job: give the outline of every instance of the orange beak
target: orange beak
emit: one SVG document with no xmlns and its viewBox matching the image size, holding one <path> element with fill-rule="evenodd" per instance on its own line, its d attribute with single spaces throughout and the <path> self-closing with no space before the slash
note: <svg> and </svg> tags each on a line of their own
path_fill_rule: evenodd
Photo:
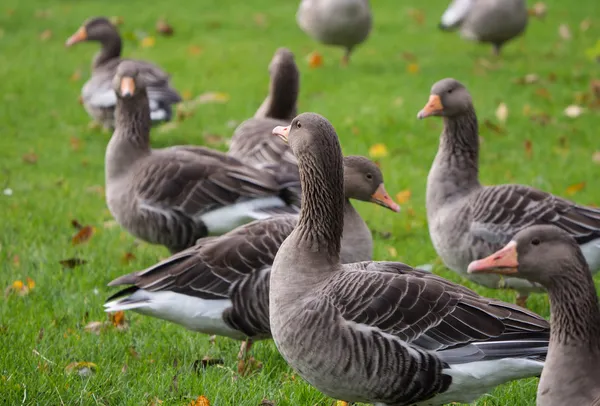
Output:
<svg viewBox="0 0 600 406">
<path fill-rule="evenodd" d="M 65 46 L 69 47 L 79 42 L 85 41 L 87 38 L 87 33 L 85 27 L 81 27 L 70 37 L 66 40 Z"/>
<path fill-rule="evenodd" d="M 427 103 L 423 109 L 418 113 L 417 118 L 421 119 L 432 116 L 439 115 L 443 112 L 443 106 L 440 97 L 437 95 L 430 95 L 429 99 Z"/>
<path fill-rule="evenodd" d="M 395 212 L 400 212 L 401 208 L 389 195 L 385 189 L 384 185 L 382 182 L 371 196 L 371 202 L 378 204 L 391 210 Z"/>
<path fill-rule="evenodd" d="M 471 262 L 468 267 L 467 273 L 493 273 L 503 275 L 512 275 L 518 273 L 517 245 L 515 241 L 510 241 L 505 247 L 493 254 L 485 258 Z"/>
<path fill-rule="evenodd" d="M 133 96 L 135 89 L 135 83 L 132 77 L 123 77 L 121 80 L 121 84 L 120 88 L 122 97 L 129 97 Z"/>
<path fill-rule="evenodd" d="M 273 129 L 272 134 L 277 136 L 282 139 L 285 143 L 288 143 L 288 138 L 290 125 L 285 127 L 283 126 L 278 126 Z"/>
</svg>

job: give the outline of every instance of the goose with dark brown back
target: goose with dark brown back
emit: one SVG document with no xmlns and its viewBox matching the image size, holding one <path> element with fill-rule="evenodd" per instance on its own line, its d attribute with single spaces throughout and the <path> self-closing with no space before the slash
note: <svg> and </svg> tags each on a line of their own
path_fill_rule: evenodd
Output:
<svg viewBox="0 0 600 406">
<path fill-rule="evenodd" d="M 288 141 L 298 161 L 303 193 L 300 216 L 295 228 L 278 250 L 271 270 L 269 299 L 271 332 L 276 345 L 285 360 L 307 381 L 328 396 L 351 402 L 364 402 L 390 406 L 419 405 L 440 405 L 451 402 L 470 402 L 504 382 L 540 374 L 548 346 L 549 328 L 547 320 L 518 306 L 483 297 L 464 287 L 432 274 L 395 262 L 359 262 L 345 265 L 340 262 L 342 232 L 344 228 L 343 165 L 341 148 L 334 127 L 323 117 L 313 113 L 304 113 L 295 118 L 289 127 L 277 127 L 274 132 Z"/>
<path fill-rule="evenodd" d="M 66 47 L 86 41 L 100 42 L 101 50 L 93 59 L 91 77 L 83 86 L 81 95 L 85 109 L 93 119 L 108 129 L 114 129 L 114 112 L 117 100 L 111 84 L 121 61 L 122 41 L 116 27 L 105 17 L 95 17 L 87 20 L 66 42 Z M 181 101 L 180 95 L 171 87 L 169 76 L 156 65 L 143 61 L 136 61 L 146 72 L 148 100 L 152 122 L 170 121 L 172 114 L 172 106 Z"/>
<path fill-rule="evenodd" d="M 541 284 L 547 289 L 551 305 L 551 333 L 548 354 L 537 391 L 537 406 L 562 406 L 566 405 L 593 406 L 600 405 L 600 310 L 595 286 L 585 259 L 578 244 L 572 236 L 556 226 L 531 226 L 521 231 L 502 249 L 486 258 L 472 262 L 467 269 L 471 273 L 493 273 L 528 279 Z"/>
<path fill-rule="evenodd" d="M 418 118 L 438 116 L 443 118 L 444 128 L 440 138 L 439 148 L 428 175 L 426 199 L 427 213 L 430 237 L 438 254 L 448 268 L 488 288 L 514 288 L 518 294 L 518 303 L 524 306 L 529 293 L 543 290 L 540 284 L 519 278 L 489 274 L 481 275 L 467 274 L 467 267 L 471 261 L 485 257 L 502 247 L 519 231 L 534 224 L 553 224 L 570 233 L 578 242 L 592 271 L 600 270 L 600 210 L 576 204 L 557 196 L 524 185 L 510 184 L 484 187 L 479 180 L 479 138 L 477 117 L 471 96 L 465 86 L 456 80 L 447 78 L 439 81 L 433 85 L 428 103 L 418 114 Z"/>
<path fill-rule="evenodd" d="M 107 148 L 105 157 L 106 195 L 108 207 L 119 224 L 133 235 L 150 243 L 164 245 L 174 253 L 194 245 L 197 239 L 209 235 L 220 235 L 250 221 L 267 218 L 277 213 L 297 213 L 299 202 L 297 177 L 287 179 L 285 174 L 260 170 L 224 153 L 203 147 L 189 146 L 177 146 L 161 149 L 151 149 L 150 144 L 150 115 L 147 91 L 148 76 L 153 77 L 144 64 L 124 60 L 119 66 L 114 79 L 114 91 L 117 95 L 116 128 Z"/>
<path fill-rule="evenodd" d="M 112 295 L 105 304 L 106 312 L 132 310 L 142 314 L 163 319 L 183 326 L 191 330 L 209 334 L 217 334 L 236 339 L 256 340 L 270 337 L 268 302 L 270 268 L 278 248 L 291 232 L 297 222 L 298 215 L 279 215 L 239 227 L 224 235 L 200 239 L 194 247 L 179 253 L 147 269 L 122 276 L 109 283 L 109 286 L 134 285 Z M 381 171 L 371 160 L 359 156 L 349 156 L 344 158 L 345 201 L 341 259 L 344 264 L 372 259 L 373 243 L 371 231 L 348 199 L 373 202 L 398 213 L 401 209 L 386 192 Z M 249 350 L 247 344 L 242 350 Z"/>
</svg>

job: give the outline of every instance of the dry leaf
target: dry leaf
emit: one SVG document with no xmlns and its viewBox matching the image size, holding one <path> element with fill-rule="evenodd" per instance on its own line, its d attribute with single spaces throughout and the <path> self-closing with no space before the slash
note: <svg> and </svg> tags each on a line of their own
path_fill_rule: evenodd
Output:
<svg viewBox="0 0 600 406">
<path fill-rule="evenodd" d="M 369 148 L 369 155 L 372 159 L 376 159 L 380 158 L 385 157 L 388 155 L 388 151 L 386 146 L 382 143 L 378 143 L 373 145 Z"/>
<path fill-rule="evenodd" d="M 72 227 L 76 229 L 77 230 L 79 230 L 83 228 L 83 225 L 76 219 L 72 219 L 71 222 Z"/>
<path fill-rule="evenodd" d="M 76 69 L 71 75 L 69 78 L 70 81 L 75 82 L 79 81 L 81 79 L 82 75 L 81 71 L 80 69 Z"/>
<path fill-rule="evenodd" d="M 276 403 L 274 401 L 266 399 L 262 399 L 260 404 L 258 405 L 261 406 L 276 406 Z"/>
<path fill-rule="evenodd" d="M 91 321 L 93 322 L 89 322 L 84 328 L 84 331 L 92 333 L 99 335 L 105 328 L 107 323 L 98 321 Z"/>
<path fill-rule="evenodd" d="M 536 88 L 535 94 L 543 98 L 548 100 L 551 99 L 551 95 L 547 88 L 542 88 L 542 87 L 537 89 Z"/>
<path fill-rule="evenodd" d="M 389 246 L 385 248 L 387 249 L 389 255 L 393 258 L 397 257 L 397 252 L 396 248 L 392 247 L 393 246 Z"/>
<path fill-rule="evenodd" d="M 506 120 L 508 116 L 508 109 L 505 103 L 500 103 L 500 104 L 496 110 L 495 114 L 497 119 L 501 122 L 504 123 Z"/>
<path fill-rule="evenodd" d="M 146 36 L 148 37 L 143 38 L 140 45 L 141 45 L 142 48 L 149 48 L 154 46 L 156 42 L 155 37 L 151 36 Z"/>
<path fill-rule="evenodd" d="M 202 395 L 197 398 L 198 399 L 192 400 L 189 404 L 189 406 L 210 406 L 210 402 L 209 401 L 205 396 Z"/>
<path fill-rule="evenodd" d="M 590 81 L 590 90 L 594 96 L 597 100 L 600 100 L 600 81 L 599 79 L 595 79 Z"/>
<path fill-rule="evenodd" d="M 322 66 L 324 61 L 323 56 L 319 53 L 315 51 L 310 54 L 307 57 L 308 64 L 310 68 L 318 68 Z"/>
<path fill-rule="evenodd" d="M 225 103 L 229 101 L 230 97 L 227 93 L 217 92 L 207 92 L 197 97 L 197 98 L 193 100 L 200 104 L 213 103 Z"/>
<path fill-rule="evenodd" d="M 539 77 L 537 74 L 531 73 L 516 79 L 513 81 L 517 84 L 531 84 L 535 83 L 539 81 Z"/>
<path fill-rule="evenodd" d="M 570 105 L 565 109 L 564 114 L 568 117 L 572 118 L 576 118 L 580 116 L 584 111 L 585 110 L 581 107 L 576 105 Z"/>
<path fill-rule="evenodd" d="M 334 406 L 349 406 L 349 403 L 345 401 L 340 400 L 336 400 L 338 401 L 335 401 Z"/>
<path fill-rule="evenodd" d="M 91 376 L 97 369 L 97 365 L 91 362 L 75 362 L 68 364 L 65 368 L 66 373 L 69 374 L 76 372 L 79 375 L 83 377 Z"/>
<path fill-rule="evenodd" d="M 411 191 L 410 189 L 406 189 L 397 193 L 396 196 L 395 195 L 398 204 L 403 204 L 409 201 L 411 197 Z"/>
<path fill-rule="evenodd" d="M 121 16 L 113 16 L 108 20 L 115 26 L 119 26 L 123 24 L 124 24 L 124 18 Z"/>
<path fill-rule="evenodd" d="M 570 40 L 571 38 L 571 33 L 569 28 L 567 24 L 561 24 L 559 27 L 559 35 L 562 39 L 566 40 Z"/>
<path fill-rule="evenodd" d="M 591 19 L 589 18 L 585 18 L 587 19 L 582 20 L 579 27 L 580 27 L 580 31 L 584 32 L 588 31 L 592 24 Z"/>
<path fill-rule="evenodd" d="M 86 260 L 73 257 L 75 258 L 71 258 L 59 261 L 60 264 L 65 268 L 72 269 L 78 266 L 86 264 L 87 262 Z"/>
<path fill-rule="evenodd" d="M 14 255 L 12 258 L 12 262 L 13 266 L 17 268 L 20 267 L 20 259 L 19 255 Z"/>
<path fill-rule="evenodd" d="M 527 157 L 530 158 L 532 157 L 532 144 L 531 140 L 525 140 L 524 144 L 525 152 Z"/>
<path fill-rule="evenodd" d="M 52 36 L 52 31 L 48 29 L 46 30 L 44 30 L 39 36 L 40 40 L 45 41 L 49 40 Z"/>
<path fill-rule="evenodd" d="M 408 11 L 409 16 L 418 24 L 421 25 L 425 22 L 425 15 L 423 11 L 419 9 L 410 8 Z"/>
<path fill-rule="evenodd" d="M 407 68 L 408 73 L 414 74 L 418 73 L 420 69 L 418 64 L 416 63 L 412 63 L 408 65 Z"/>
<path fill-rule="evenodd" d="M 262 13 L 255 13 L 253 16 L 254 23 L 258 26 L 260 27 L 264 27 L 266 25 L 267 21 L 266 15 Z"/>
<path fill-rule="evenodd" d="M 126 323 L 124 311 L 116 311 L 118 312 L 110 313 L 109 316 L 110 320 L 113 326 L 119 329 L 123 329 L 126 328 L 127 323 Z"/>
<path fill-rule="evenodd" d="M 498 134 L 503 134 L 504 132 L 504 130 L 499 126 L 488 119 L 485 119 L 483 123 L 487 128 L 494 132 Z"/>
<path fill-rule="evenodd" d="M 158 34 L 165 36 L 169 36 L 173 35 L 174 31 L 171 25 L 168 24 L 164 18 L 160 18 L 157 22 L 155 27 Z"/>
<path fill-rule="evenodd" d="M 88 225 L 81 228 L 72 238 L 72 245 L 77 245 L 85 243 L 90 240 L 94 233 L 95 229 L 91 226 Z"/>
<path fill-rule="evenodd" d="M 187 49 L 188 54 L 192 56 L 197 56 L 203 53 L 203 48 L 200 47 L 196 45 L 190 45 Z"/>
<path fill-rule="evenodd" d="M 130 252 L 125 252 L 127 253 L 124 253 L 121 259 L 121 263 L 123 264 L 127 264 L 136 258 L 134 254 Z"/>
<path fill-rule="evenodd" d="M 81 148 L 81 141 L 79 138 L 75 137 L 71 136 L 73 137 L 70 137 L 70 145 L 72 150 L 77 151 Z"/>
<path fill-rule="evenodd" d="M 37 163 L 38 159 L 38 155 L 31 151 L 22 156 L 22 158 L 23 162 L 29 164 L 33 164 Z"/>
<path fill-rule="evenodd" d="M 577 193 L 583 189 L 586 185 L 586 183 L 584 182 L 580 182 L 569 186 L 566 190 L 566 194 L 569 196 L 571 196 Z"/>
<path fill-rule="evenodd" d="M 547 10 L 547 6 L 542 2 L 538 2 L 533 5 L 534 6 L 527 11 L 530 16 L 534 16 L 541 19 L 542 18 L 546 15 Z"/>
<path fill-rule="evenodd" d="M 192 92 L 189 90 L 184 90 L 181 94 L 182 99 L 185 101 L 187 101 L 191 99 L 192 97 Z"/>
<path fill-rule="evenodd" d="M 410 62 L 415 61 L 417 59 L 415 54 L 408 52 L 405 51 L 404 53 L 403 51 L 401 55 L 403 59 Z"/>
</svg>

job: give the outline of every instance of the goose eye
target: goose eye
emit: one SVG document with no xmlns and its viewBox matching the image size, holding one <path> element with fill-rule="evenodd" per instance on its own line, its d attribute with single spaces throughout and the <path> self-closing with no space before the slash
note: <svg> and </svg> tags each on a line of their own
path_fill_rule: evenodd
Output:
<svg viewBox="0 0 600 406">
<path fill-rule="evenodd" d="M 373 178 L 372 174 L 368 173 L 367 172 L 366 177 L 369 181 L 370 180 Z"/>
<path fill-rule="evenodd" d="M 297 128 L 301 128 L 301 124 L 298 120 L 297 124 Z"/>
<path fill-rule="evenodd" d="M 539 238 L 535 238 L 531 240 L 531 244 L 535 246 L 539 245 L 541 242 Z"/>
<path fill-rule="evenodd" d="M 449 89 L 448 92 L 449 94 L 453 92 L 453 89 Z"/>
</svg>

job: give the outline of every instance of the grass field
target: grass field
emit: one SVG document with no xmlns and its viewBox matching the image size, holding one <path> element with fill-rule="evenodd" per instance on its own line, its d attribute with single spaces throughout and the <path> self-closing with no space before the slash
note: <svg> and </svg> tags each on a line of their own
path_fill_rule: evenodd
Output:
<svg viewBox="0 0 600 406">
<path fill-rule="evenodd" d="M 131 1 L 4 0 L 0 6 L 0 225 L 0 287 L 8 289 L 0 301 L 0 404 L 76 405 L 184 405 L 204 394 L 214 405 L 259 405 L 264 398 L 278 405 L 330 405 L 334 403 L 294 375 L 269 341 L 255 344 L 252 353 L 264 367 L 246 377 L 237 374 L 237 342 L 218 337 L 212 345 L 207 336 L 135 314 L 126 314 L 129 329 L 108 328 L 96 335 L 83 329 L 90 322 L 108 320 L 101 305 L 113 291 L 105 286 L 112 278 L 150 265 L 168 254 L 165 249 L 140 243 L 112 223 L 103 197 L 104 151 L 111 134 L 89 127 L 89 119 L 77 100 L 97 45 L 84 44 L 65 50 L 64 41 L 89 15 L 123 16 L 124 55 L 155 61 L 172 74 L 175 87 L 189 98 L 211 91 L 228 94 L 228 102 L 200 104 L 187 119 L 152 132 L 154 147 L 188 143 L 224 149 L 235 124 L 252 115 L 267 92 L 267 66 L 276 47 L 286 46 L 295 52 L 301 71 L 300 111 L 316 111 L 328 117 L 340 134 L 345 154 L 367 155 L 371 146 L 382 143 L 388 156 L 379 158 L 390 194 L 412 192 L 399 215 L 369 204 L 356 204 L 376 237 L 375 259 L 403 261 L 413 265 L 436 263 L 435 271 L 453 280 L 467 283 L 441 267 L 428 238 L 424 205 L 426 176 L 436 150 L 442 123 L 435 119 L 417 121 L 416 114 L 427 100 L 431 83 L 449 75 L 463 81 L 472 92 L 479 117 L 482 137 L 481 174 L 484 183 L 526 183 L 586 204 L 600 204 L 599 173 L 599 110 L 587 109 L 577 118 L 566 117 L 563 110 L 571 104 L 585 106 L 594 99 L 589 90 L 591 79 L 600 78 L 600 66 L 585 55 L 600 37 L 597 0 L 549 1 L 546 19 L 532 19 L 525 37 L 506 46 L 502 59 L 492 59 L 489 47 L 462 41 L 457 35 L 442 33 L 435 28 L 447 2 L 373 0 L 375 28 L 368 42 L 356 51 L 349 68 L 339 68 L 340 50 L 318 45 L 302 33 L 294 21 L 298 1 L 259 0 L 249 1 L 216 0 L 168 2 Z M 500 387 L 476 405 L 534 405 L 537 380 L 531 379 Z M 96 228 L 93 237 L 84 244 L 72 246 L 73 220 Z M 73 362 L 94 362 L 96 372 L 87 378 L 65 370 Z M 154 25 L 164 15 L 176 31 L 172 37 L 155 36 Z M 549 303 L 544 295 L 534 295 L 529 307 L 549 317 Z M 324 55 L 324 65 L 314 70 L 308 66 L 306 56 L 315 49 Z M 194 362 L 206 356 L 224 359 L 223 365 L 194 369 Z M 475 288 L 480 293 L 512 301 L 515 294 Z M 71 269 L 59 263 L 67 258 L 82 258 L 88 263 Z M 494 113 L 501 102 L 506 104 L 509 116 L 504 124 Z M 10 287 L 28 279 L 31 289 L 22 296 Z M 529 85 L 517 80 L 528 74 L 538 75 Z M 155 37 L 142 42 L 138 39 L 146 35 Z"/>
</svg>

